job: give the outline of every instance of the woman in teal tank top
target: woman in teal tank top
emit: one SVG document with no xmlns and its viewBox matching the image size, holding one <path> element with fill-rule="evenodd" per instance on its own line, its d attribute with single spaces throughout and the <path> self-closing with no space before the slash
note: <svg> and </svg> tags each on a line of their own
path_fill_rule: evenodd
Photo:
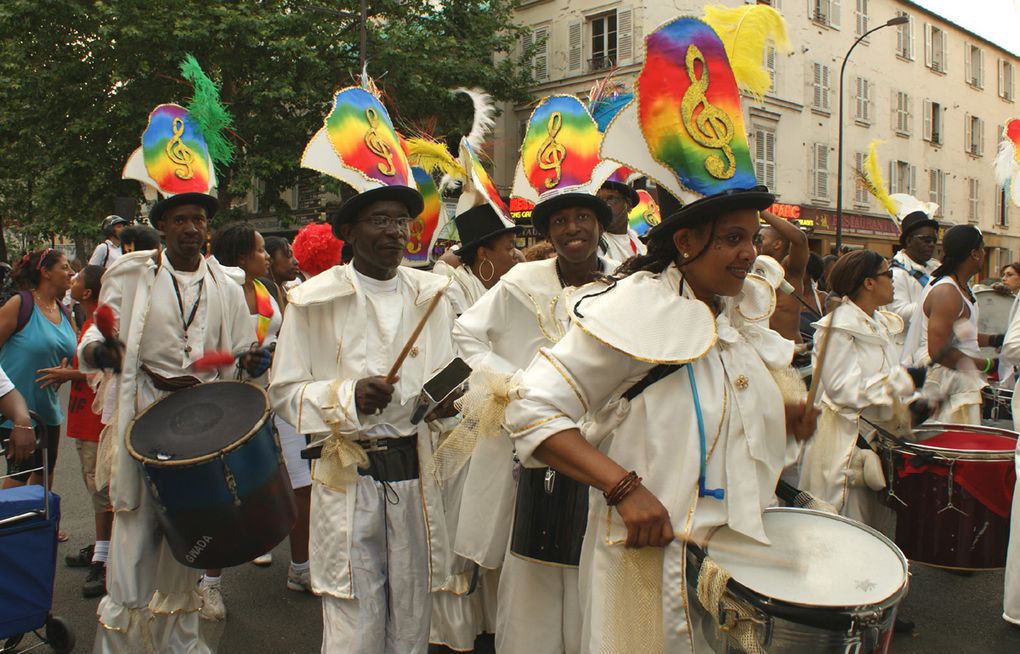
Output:
<svg viewBox="0 0 1020 654">
<path fill-rule="evenodd" d="M 43 425 L 37 431 L 37 437 L 46 439 L 51 483 L 59 441 L 60 427 L 65 418 L 59 404 L 56 384 L 43 386 L 38 382 L 40 369 L 68 365 L 75 354 L 76 338 L 71 322 L 59 304 L 71 284 L 72 272 L 65 255 L 56 250 L 48 248 L 26 255 L 15 267 L 13 273 L 15 283 L 21 288 L 31 289 L 32 308 L 27 321 L 18 330 L 18 317 L 22 307 L 23 295 L 16 295 L 0 307 L 0 365 L 7 373 L 17 390 L 24 396 L 29 408 L 40 416 Z M 42 466 L 41 452 L 37 451 L 31 460 L 19 462 L 8 461 L 8 474 Z M 41 483 L 41 475 L 33 472 L 31 479 L 27 473 L 5 481 L 5 486 L 28 482 Z M 0 439 L 8 440 L 11 426 L 9 421 L 0 426 Z"/>
</svg>

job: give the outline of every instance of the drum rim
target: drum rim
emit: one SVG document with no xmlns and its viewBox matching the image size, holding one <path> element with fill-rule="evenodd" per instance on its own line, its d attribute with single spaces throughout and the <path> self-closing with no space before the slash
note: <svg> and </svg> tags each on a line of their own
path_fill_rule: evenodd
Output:
<svg viewBox="0 0 1020 654">
<path fill-rule="evenodd" d="M 883 611 L 899 603 L 909 590 L 909 561 L 894 541 L 872 527 L 840 515 L 813 509 L 794 507 L 767 507 L 762 514 L 780 513 L 809 514 L 842 522 L 861 529 L 877 538 L 892 550 L 900 561 L 903 571 L 903 581 L 900 587 L 889 596 L 868 604 L 825 606 L 795 602 L 774 598 L 755 590 L 731 577 L 727 585 L 731 590 L 740 592 L 741 598 L 753 604 L 760 610 L 768 614 L 767 607 L 784 607 L 795 610 L 805 609 L 833 614 L 841 614 L 850 618 L 863 614 Z M 706 556 L 710 556 L 711 539 L 719 528 L 713 531 L 700 549 Z"/>
<path fill-rule="evenodd" d="M 265 389 L 260 386 L 245 381 L 227 380 L 214 380 L 196 385 L 189 388 L 214 384 L 244 384 L 259 391 L 265 399 L 265 409 L 261 418 L 249 431 L 226 447 L 211 453 L 186 459 L 162 460 L 154 459 L 138 453 L 133 446 L 130 436 L 134 426 L 137 422 L 158 404 L 160 400 L 155 401 L 134 417 L 128 425 L 124 440 L 129 453 L 133 458 L 142 464 L 163 468 L 168 468 L 182 466 L 193 466 L 217 459 L 240 447 L 245 444 L 264 427 L 271 412 L 268 395 Z"/>
<path fill-rule="evenodd" d="M 879 435 L 880 439 L 887 444 L 887 449 L 894 452 L 914 455 L 919 454 L 924 454 L 948 461 L 966 460 L 971 461 L 991 461 L 995 462 L 1012 461 L 1015 455 L 1015 449 L 1003 450 L 977 450 L 955 449 L 926 445 L 921 442 L 913 442 L 897 444 L 890 442 Z M 914 433 L 923 432 L 967 431 L 1005 437 L 1020 442 L 1020 433 L 1000 428 L 977 425 L 968 425 L 952 423 L 925 423 L 911 431 Z"/>
</svg>

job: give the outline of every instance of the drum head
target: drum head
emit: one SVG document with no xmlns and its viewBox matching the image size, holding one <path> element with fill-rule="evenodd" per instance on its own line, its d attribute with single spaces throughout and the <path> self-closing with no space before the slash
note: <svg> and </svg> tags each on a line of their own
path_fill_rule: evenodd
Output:
<svg viewBox="0 0 1020 654">
<path fill-rule="evenodd" d="M 763 519 L 766 533 L 772 545 L 764 545 L 725 527 L 716 532 L 707 543 L 707 553 L 739 583 L 762 595 L 788 603 L 818 607 L 844 607 L 876 604 L 890 598 L 905 586 L 907 571 L 906 559 L 891 541 L 869 528 L 840 516 L 809 510 L 789 508 L 775 508 L 764 511 Z"/>
<path fill-rule="evenodd" d="M 1014 297 L 1002 295 L 992 289 L 983 289 L 975 292 L 976 303 L 978 308 L 978 329 L 980 333 L 1000 334 L 1005 332 L 1008 326 L 1008 317 L 1014 301 Z"/>
<path fill-rule="evenodd" d="M 206 383 L 176 392 L 153 404 L 138 417 L 130 427 L 129 440 L 131 449 L 140 457 L 157 461 L 179 461 L 197 458 L 222 450 L 246 436 L 266 420 L 268 409 L 267 396 L 261 388 L 243 382 L 224 381 Z"/>
</svg>

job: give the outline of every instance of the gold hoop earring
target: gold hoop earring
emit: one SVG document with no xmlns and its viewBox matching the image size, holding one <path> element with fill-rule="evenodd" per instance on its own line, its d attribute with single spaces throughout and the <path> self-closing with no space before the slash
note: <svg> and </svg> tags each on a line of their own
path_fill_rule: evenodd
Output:
<svg viewBox="0 0 1020 654">
<path fill-rule="evenodd" d="M 493 263 L 489 259 L 484 259 L 479 266 L 479 275 L 483 282 L 490 282 L 495 276 L 495 268 Z M 484 266 L 487 262 L 490 266 L 490 273 L 488 276 L 484 275 L 482 271 Z"/>
</svg>

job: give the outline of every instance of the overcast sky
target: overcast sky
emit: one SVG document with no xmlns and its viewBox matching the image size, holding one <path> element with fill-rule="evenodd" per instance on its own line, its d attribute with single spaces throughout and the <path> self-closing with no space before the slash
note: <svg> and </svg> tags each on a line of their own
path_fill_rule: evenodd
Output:
<svg viewBox="0 0 1020 654">
<path fill-rule="evenodd" d="M 913 0 L 918 4 L 944 17 L 954 23 L 985 38 L 1015 54 L 1020 55 L 1020 0 Z"/>
</svg>

